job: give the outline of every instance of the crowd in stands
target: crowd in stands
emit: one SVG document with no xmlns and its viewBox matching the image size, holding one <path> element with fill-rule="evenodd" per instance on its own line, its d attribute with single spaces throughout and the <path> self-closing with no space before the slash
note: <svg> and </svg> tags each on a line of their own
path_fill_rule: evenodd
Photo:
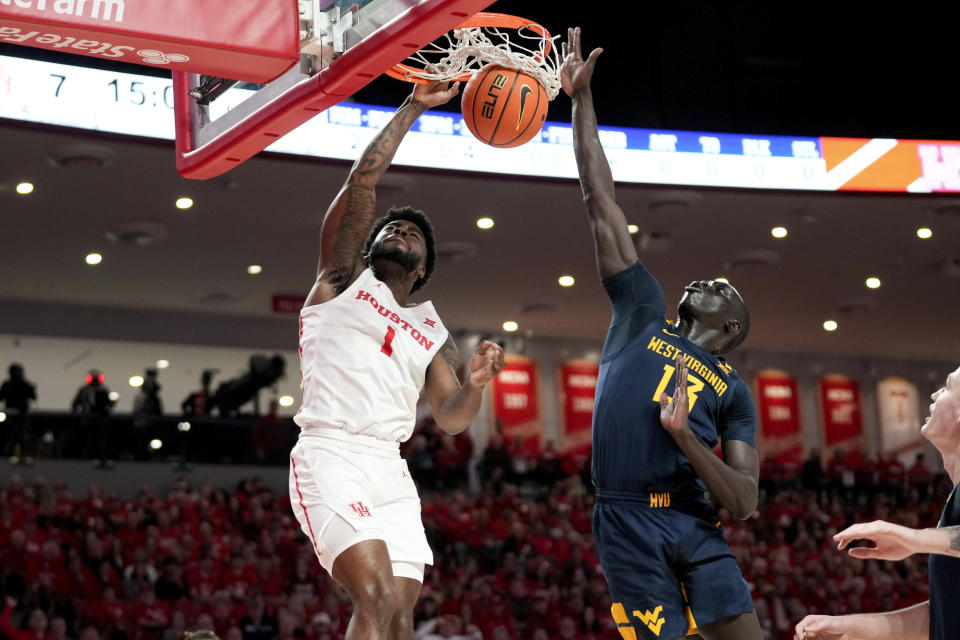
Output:
<svg viewBox="0 0 960 640">
<path fill-rule="evenodd" d="M 178 640 L 186 629 L 212 629 L 224 640 L 342 639 L 350 612 L 350 602 L 323 572 L 291 513 L 288 496 L 271 491 L 256 477 L 228 490 L 209 480 L 195 485 L 183 477 L 163 496 L 144 486 L 134 495 L 109 495 L 92 485 L 85 495 L 73 496 L 65 485 L 25 482 L 17 476 L 0 485 L 0 582 L 1 591 L 0 632 L 11 640 Z M 435 555 L 416 613 L 417 640 L 461 639 L 590 640 L 619 637 L 590 533 L 593 498 L 585 456 L 558 456 L 549 448 L 535 457 L 494 437 L 481 456 L 475 456 L 468 436 L 448 437 L 427 425 L 403 449 L 421 489 L 424 524 Z M 765 464 L 760 508 L 748 521 L 735 521 L 721 509 L 726 536 L 752 590 L 766 639 L 792 638 L 793 625 L 808 612 L 837 613 L 890 610 L 927 598 L 926 558 L 894 563 L 855 560 L 836 550 L 831 535 L 848 524 L 880 518 L 914 527 L 934 525 L 949 488 L 945 478 L 915 469 L 896 471 L 846 455 L 823 468 L 813 457 L 800 470 L 784 473 L 783 465 Z"/>
</svg>

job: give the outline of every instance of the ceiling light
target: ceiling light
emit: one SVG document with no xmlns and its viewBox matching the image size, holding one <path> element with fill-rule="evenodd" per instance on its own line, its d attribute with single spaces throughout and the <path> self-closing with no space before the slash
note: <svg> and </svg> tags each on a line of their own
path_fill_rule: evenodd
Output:
<svg viewBox="0 0 960 640">
<path fill-rule="evenodd" d="M 283 396 L 279 397 L 278 401 L 279 405 L 285 407 L 291 407 L 294 403 L 294 398 L 288 394 Z"/>
<path fill-rule="evenodd" d="M 16 191 L 18 194 L 25 195 L 32 193 L 34 189 L 34 185 L 29 182 L 20 182 L 16 187 Z"/>
<path fill-rule="evenodd" d="M 494 225 L 494 219 L 487 217 L 482 217 L 477 219 L 476 224 L 478 228 L 485 230 L 491 229 Z"/>
<path fill-rule="evenodd" d="M 720 282 L 729 284 L 729 280 L 726 277 L 720 276 L 713 279 L 717 282 Z"/>
<path fill-rule="evenodd" d="M 932 237 L 932 230 L 929 228 L 923 227 L 917 229 L 916 234 L 918 238 L 923 239 L 928 239 Z"/>
<path fill-rule="evenodd" d="M 868 277 L 865 282 L 866 286 L 871 289 L 878 289 L 881 285 L 881 280 L 876 277 Z"/>
<path fill-rule="evenodd" d="M 115 402 L 119 399 L 120 395 L 119 393 L 115 391 L 111 391 L 108 395 L 108 397 L 111 402 Z"/>
<path fill-rule="evenodd" d="M 7 416 L 5 412 L 0 411 L 0 423 L 4 422 L 6 420 Z"/>
<path fill-rule="evenodd" d="M 153 450 L 159 450 L 163 445 L 162 441 L 159 439 L 152 439 L 149 444 L 149 447 Z"/>
<path fill-rule="evenodd" d="M 833 320 L 826 320 L 823 324 L 824 330 L 830 332 L 837 330 L 838 326 L 837 322 Z"/>
<path fill-rule="evenodd" d="M 177 426 L 178 430 L 182 432 L 189 432 L 191 428 L 190 422 L 186 421 L 180 421 Z"/>
<path fill-rule="evenodd" d="M 137 375 L 129 378 L 129 385 L 132 387 L 141 387 L 144 382 L 144 377 Z"/>
<path fill-rule="evenodd" d="M 93 252 L 86 255 L 85 262 L 89 265 L 96 265 L 102 263 L 102 255 L 98 253 Z"/>
<path fill-rule="evenodd" d="M 261 273 L 263 269 L 261 265 L 253 264 L 247 267 L 247 273 L 251 275 L 256 275 Z"/>
<path fill-rule="evenodd" d="M 502 326 L 503 330 L 509 332 L 514 332 L 518 330 L 518 323 L 514 321 L 505 321 Z"/>
<path fill-rule="evenodd" d="M 635 234 L 639 232 L 639 228 L 637 225 L 633 224 L 628 224 L 628 230 L 630 234 Z"/>
<path fill-rule="evenodd" d="M 771 235 L 776 238 L 783 238 L 787 236 L 788 232 L 786 228 L 781 226 L 778 226 L 771 229 Z"/>
<path fill-rule="evenodd" d="M 165 369 L 169 367 L 170 363 L 167 359 L 161 359 L 156 362 L 156 367 L 159 369 Z"/>
<path fill-rule="evenodd" d="M 558 278 L 558 282 L 560 286 L 565 287 L 570 287 L 575 284 L 575 280 L 573 276 L 568 275 L 564 275 Z"/>
<path fill-rule="evenodd" d="M 189 197 L 181 197 L 176 200 L 175 205 L 178 209 L 184 210 L 188 209 L 192 207 L 194 203 L 193 199 Z"/>
</svg>

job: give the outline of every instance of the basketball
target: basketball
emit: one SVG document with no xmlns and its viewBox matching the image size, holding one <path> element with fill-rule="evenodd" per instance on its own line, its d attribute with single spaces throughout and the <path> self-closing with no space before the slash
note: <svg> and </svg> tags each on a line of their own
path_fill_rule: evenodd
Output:
<svg viewBox="0 0 960 640">
<path fill-rule="evenodd" d="M 545 90 L 536 79 L 519 71 L 499 66 L 489 66 L 474 74 L 465 86 L 462 97 L 462 110 L 466 126 L 477 139 L 493 147 L 506 148 L 519 146 L 531 140 L 541 129 L 546 119 L 549 101 Z"/>
</svg>

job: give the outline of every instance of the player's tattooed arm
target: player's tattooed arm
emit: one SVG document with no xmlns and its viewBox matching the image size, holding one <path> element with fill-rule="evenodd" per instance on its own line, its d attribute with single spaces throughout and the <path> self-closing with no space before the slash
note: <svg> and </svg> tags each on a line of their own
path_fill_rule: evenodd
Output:
<svg viewBox="0 0 960 640">
<path fill-rule="evenodd" d="M 451 336 L 443 346 L 428 367 L 425 392 L 433 410 L 434 419 L 445 432 L 455 435 L 465 430 L 472 422 L 478 413 L 482 399 L 483 388 L 503 369 L 505 362 L 502 348 L 492 342 L 484 341 L 476 349 L 470 363 L 467 377 L 462 386 L 456 374 L 458 359 L 457 348 Z"/>
<path fill-rule="evenodd" d="M 458 93 L 458 84 L 448 88 L 444 82 L 426 85 L 418 85 L 386 125 L 373 139 L 352 167 L 345 183 L 325 214 L 320 233 L 320 255 L 317 274 L 317 283 L 307 300 L 307 305 L 316 304 L 330 299 L 343 291 L 362 271 L 364 262 L 362 254 L 363 245 L 375 219 L 376 185 L 393 160 L 403 138 L 418 117 L 430 107 L 445 103 Z"/>
<path fill-rule="evenodd" d="M 574 149 L 584 201 L 595 242 L 598 268 L 601 278 L 607 278 L 635 264 L 639 257 L 629 232 L 625 215 L 615 200 L 614 183 L 610 166 L 601 144 L 590 84 L 596 61 L 603 49 L 594 49 L 585 61 L 582 57 L 579 28 L 568 29 L 568 41 L 562 44 L 563 62 L 560 70 L 562 87 L 572 101 Z"/>
<path fill-rule="evenodd" d="M 850 556 L 860 559 L 870 559 L 898 561 L 917 553 L 946 555 L 960 558 L 960 526 L 915 529 L 880 520 L 855 524 L 834 535 L 839 550 L 847 549 Z M 850 546 L 853 541 L 866 540 L 871 546 Z"/>
<path fill-rule="evenodd" d="M 443 359 L 454 373 L 455 376 L 459 358 L 459 352 L 452 336 L 448 336 L 447 340 L 441 348 L 438 355 Z"/>
<path fill-rule="evenodd" d="M 960 526 L 949 526 L 951 527 L 933 528 L 925 530 L 925 537 L 929 540 L 927 552 L 929 553 L 940 554 L 960 558 Z"/>
</svg>

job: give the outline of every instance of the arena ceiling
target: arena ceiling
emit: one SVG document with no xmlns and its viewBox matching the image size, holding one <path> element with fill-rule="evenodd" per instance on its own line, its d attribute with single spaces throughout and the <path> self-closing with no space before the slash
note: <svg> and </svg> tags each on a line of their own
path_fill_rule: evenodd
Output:
<svg viewBox="0 0 960 640">
<path fill-rule="evenodd" d="M 291 317 L 275 315 L 270 301 L 273 294 L 304 294 L 312 283 L 317 255 L 316 238 L 323 212 L 347 173 L 345 163 L 259 156 L 219 179 L 193 183 L 177 176 L 171 144 L 0 123 L 0 215 L 5 233 L 0 263 L 0 331 L 151 338 L 114 325 L 152 316 L 164 318 L 165 336 L 196 342 L 195 322 L 240 327 L 230 340 L 241 346 L 291 346 L 296 338 Z M 671 308 L 688 281 L 726 275 L 742 292 L 755 317 L 748 349 L 955 361 L 960 354 L 960 197 L 798 193 L 620 185 L 616 194 L 631 223 L 639 225 L 640 256 L 663 284 Z M 603 124 L 767 134 L 841 135 L 960 139 L 960 130 L 948 101 L 937 97 L 951 59 L 937 58 L 951 40 L 937 38 L 939 19 L 926 15 L 924 39 L 899 41 L 890 30 L 907 28 L 911 17 L 833 16 L 833 24 L 821 13 L 789 15 L 781 8 L 759 13 L 742 4 L 722 9 L 704 4 L 694 7 L 643 6 L 643 16 L 582 15 L 570 8 L 551 9 L 548 29 L 581 22 L 588 43 L 604 45 L 596 97 Z M 450 327 L 494 333 L 509 318 L 532 336 L 601 338 L 609 321 L 609 306 L 597 281 L 592 248 L 577 183 L 394 168 L 382 184 L 379 204 L 409 203 L 427 211 L 435 221 L 444 254 L 427 292 Z M 56 168 L 48 158 L 64 145 L 94 143 L 114 154 L 113 163 L 102 169 Z M 405 89 L 379 80 L 356 99 L 385 105 L 399 102 Z M 143 246 L 109 241 L 106 234 L 132 231 L 163 238 Z M 38 187 L 29 197 L 17 196 L 12 187 L 27 178 Z M 170 203 L 187 193 L 198 203 L 186 213 Z M 568 119 L 566 98 L 560 97 L 549 118 Z M 497 220 L 492 231 L 480 231 L 473 222 L 486 214 Z M 103 264 L 89 268 L 82 259 L 91 250 L 104 254 Z M 491 8 L 522 13 L 523 3 L 500 1 Z M 778 241 L 769 232 L 776 225 L 787 226 L 790 235 Z M 563 289 L 556 282 L 563 273 L 576 277 L 576 285 Z M 925 242 L 914 235 L 920 225 L 935 230 Z M 864 287 L 867 276 L 882 278 L 879 290 Z M 831 317 L 840 329 L 828 334 L 821 325 Z M 262 264 L 262 274 L 247 275 L 246 266 Z M 8 45 L 5 54 L 26 52 Z"/>
</svg>

